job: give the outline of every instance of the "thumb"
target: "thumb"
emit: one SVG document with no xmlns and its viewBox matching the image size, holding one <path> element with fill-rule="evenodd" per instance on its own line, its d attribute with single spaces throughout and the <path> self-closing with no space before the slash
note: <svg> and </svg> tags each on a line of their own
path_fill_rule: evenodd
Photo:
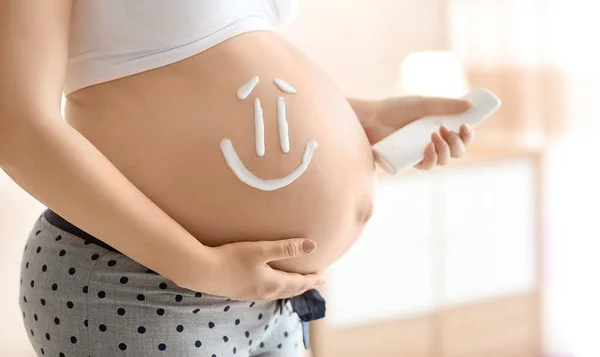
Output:
<svg viewBox="0 0 600 357">
<path fill-rule="evenodd" d="M 458 114 L 470 109 L 471 105 L 469 101 L 462 99 L 437 97 L 419 96 L 409 96 L 405 97 L 400 97 L 396 109 L 401 109 L 402 116 L 403 120 L 400 126 L 401 127 L 415 120 L 432 115 L 445 115 Z"/>
<path fill-rule="evenodd" d="M 262 260 L 266 262 L 271 262 L 271 261 L 287 259 L 308 255 L 315 251 L 317 247 L 316 243 L 310 239 L 296 238 L 291 239 L 274 241 L 268 241 L 260 242 L 261 246 L 260 248 Z"/>
<path fill-rule="evenodd" d="M 464 99 L 453 98 L 431 97 L 426 97 L 421 100 L 422 109 L 422 116 L 435 115 L 446 115 L 459 114 L 471 108 L 472 104 L 468 101 Z"/>
</svg>

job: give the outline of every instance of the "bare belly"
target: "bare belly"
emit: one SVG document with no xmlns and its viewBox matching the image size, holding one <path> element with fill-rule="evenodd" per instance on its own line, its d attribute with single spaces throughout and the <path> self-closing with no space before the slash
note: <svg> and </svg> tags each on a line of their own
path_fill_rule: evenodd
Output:
<svg viewBox="0 0 600 357">
<path fill-rule="evenodd" d="M 275 240 L 292 237 L 306 237 L 317 241 L 319 249 L 311 256 L 275 263 L 276 267 L 290 271 L 307 272 L 322 270 L 342 255 L 356 239 L 370 216 L 375 178 L 373 157 L 365 134 L 343 95 L 325 74 L 303 54 L 276 34 L 268 32 L 251 32 L 231 39 L 191 58 L 157 69 L 84 89 L 69 95 L 65 112 L 67 121 L 108 157 L 123 174 L 160 207 L 205 245 L 214 246 L 237 241 Z M 307 143 L 314 140 L 318 146 L 306 170 L 291 184 L 272 191 L 261 190 L 241 181 L 225 160 L 220 144 L 225 139 L 229 140 L 243 165 L 259 179 L 271 179 L 285 177 L 301 166 Z M 278 95 L 285 98 L 290 152 L 284 153 L 281 148 L 276 104 Z M 254 101 L 257 96 L 261 100 L 264 122 L 264 156 L 256 155 Z M 236 98 L 236 90 L 255 75 L 261 80 L 245 101 Z M 283 79 L 294 87 L 298 94 L 283 93 L 272 81 L 276 78 Z"/>
</svg>

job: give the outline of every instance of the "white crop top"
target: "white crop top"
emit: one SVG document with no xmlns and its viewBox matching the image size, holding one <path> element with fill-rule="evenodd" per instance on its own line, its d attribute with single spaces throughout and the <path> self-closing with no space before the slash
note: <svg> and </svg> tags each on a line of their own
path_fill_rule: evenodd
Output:
<svg viewBox="0 0 600 357">
<path fill-rule="evenodd" d="M 292 21 L 296 13 L 300 0 L 75 0 L 71 24 L 70 43 L 64 90 L 65 95 L 85 87 L 131 75 L 173 63 L 194 55 L 237 35 L 254 30 L 275 30 L 282 25 Z"/>
</svg>

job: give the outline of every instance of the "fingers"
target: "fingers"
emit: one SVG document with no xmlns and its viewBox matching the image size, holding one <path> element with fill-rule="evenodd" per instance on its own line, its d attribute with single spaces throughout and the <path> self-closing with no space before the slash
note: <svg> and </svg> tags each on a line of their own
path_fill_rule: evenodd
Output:
<svg viewBox="0 0 600 357">
<path fill-rule="evenodd" d="M 451 150 L 449 145 L 442 137 L 439 133 L 435 132 L 432 136 L 432 141 L 435 147 L 437 155 L 437 165 L 443 166 L 448 164 L 450 160 L 451 154 Z"/>
<path fill-rule="evenodd" d="M 316 243 L 310 239 L 296 238 L 295 239 L 291 239 L 275 241 L 269 241 L 255 242 L 260 254 L 256 255 L 261 261 L 266 263 L 274 261 L 305 256 L 311 254 L 317 247 Z"/>
<path fill-rule="evenodd" d="M 448 115 L 461 113 L 471 108 L 471 103 L 468 101 L 463 99 L 447 98 L 411 96 L 402 98 L 405 102 L 405 106 L 403 106 L 403 110 L 407 116 L 413 120 L 432 115 Z"/>
<path fill-rule="evenodd" d="M 454 158 L 459 158 L 463 156 L 465 152 L 465 145 L 460 135 L 456 133 L 452 132 L 446 127 L 442 126 L 440 129 L 440 133 L 450 150 L 450 156 Z"/>
<path fill-rule="evenodd" d="M 245 254 L 251 264 L 259 264 L 258 269 L 262 270 L 260 282 L 256 284 L 257 290 L 251 295 L 253 300 L 273 300 L 295 296 L 301 294 L 306 291 L 315 288 L 324 282 L 323 276 L 319 274 L 300 274 L 287 272 L 271 268 L 267 263 L 274 261 L 300 257 L 308 255 L 315 251 L 317 247 L 316 243 L 309 239 L 297 238 L 277 241 L 264 241 L 248 243 L 254 248 Z"/>
<path fill-rule="evenodd" d="M 459 134 L 465 146 L 467 146 L 473 141 L 474 137 L 474 131 L 468 124 L 464 124 L 460 127 Z"/>
<path fill-rule="evenodd" d="M 312 289 L 316 289 L 325 283 L 325 278 L 320 274 L 309 274 L 307 275 L 300 275 L 304 283 L 301 284 L 299 288 L 295 285 L 290 285 L 288 291 L 291 291 L 291 289 L 296 288 L 293 292 L 290 297 L 297 296 L 302 294 L 307 291 Z"/>
<path fill-rule="evenodd" d="M 460 158 L 465 154 L 466 146 L 470 144 L 474 137 L 474 132 L 467 124 L 463 124 L 460 128 L 459 133 L 454 133 L 444 126 L 440 127 L 439 133 L 435 132 L 431 135 L 432 142 L 425 148 L 424 158 L 419 164 L 415 165 L 415 168 L 421 170 L 429 170 L 438 165 L 442 166 L 446 165 L 450 162 L 450 158 Z"/>
<path fill-rule="evenodd" d="M 420 170 L 427 170 L 432 169 L 435 165 L 438 159 L 435 147 L 433 143 L 429 143 L 425 149 L 424 158 L 420 163 L 414 167 Z"/>
<path fill-rule="evenodd" d="M 300 274 L 283 272 L 278 270 L 273 270 L 274 278 L 278 281 L 277 285 L 279 288 L 277 292 L 272 296 L 268 298 L 270 299 L 289 298 L 300 295 L 308 290 L 316 288 L 324 283 L 324 277 L 320 274 L 310 274 L 304 275 Z"/>
</svg>

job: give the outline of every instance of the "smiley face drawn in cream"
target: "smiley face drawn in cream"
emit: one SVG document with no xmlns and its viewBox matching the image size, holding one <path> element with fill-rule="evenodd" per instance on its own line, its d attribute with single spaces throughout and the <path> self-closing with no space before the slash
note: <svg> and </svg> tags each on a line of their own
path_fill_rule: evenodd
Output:
<svg viewBox="0 0 600 357">
<path fill-rule="evenodd" d="M 309 140 L 306 145 L 300 165 L 294 170 L 284 177 L 271 179 L 263 179 L 258 177 L 245 167 L 234 149 L 233 144 L 229 139 L 226 138 L 221 141 L 220 147 L 227 164 L 239 180 L 251 187 L 265 191 L 273 191 L 289 185 L 297 179 L 307 170 L 317 148 L 319 144 L 314 140 Z M 289 145 L 289 131 L 286 116 L 286 103 L 284 98 L 280 96 L 277 99 L 277 120 L 278 122 L 281 151 L 287 154 L 290 150 Z M 264 129 L 264 122 L 263 113 L 260 100 L 257 96 L 254 102 L 255 146 L 257 155 L 261 157 L 265 154 Z M 248 97 L 259 81 L 258 76 L 254 76 L 237 90 L 237 95 L 238 99 L 243 100 Z M 282 92 L 290 94 L 296 94 L 296 90 L 286 82 L 275 78 L 274 83 Z"/>
</svg>

